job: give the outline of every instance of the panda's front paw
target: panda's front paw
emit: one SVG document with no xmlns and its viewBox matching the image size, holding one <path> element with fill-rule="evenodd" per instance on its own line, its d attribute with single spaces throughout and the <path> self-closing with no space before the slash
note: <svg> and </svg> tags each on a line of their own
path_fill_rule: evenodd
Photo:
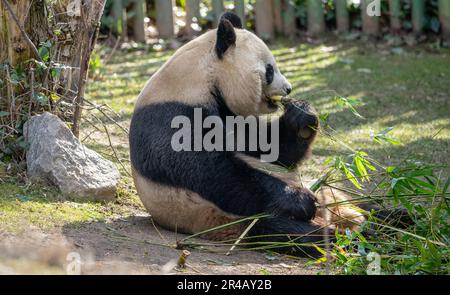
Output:
<svg viewBox="0 0 450 295">
<path fill-rule="evenodd" d="M 273 201 L 267 206 L 266 210 L 270 213 L 276 216 L 282 216 L 290 218 L 301 221 L 308 221 L 314 218 L 317 210 L 316 204 L 317 200 L 315 196 L 312 192 L 307 189 L 303 188 L 298 188 L 286 187 L 283 195 L 275 197 Z"/>
<path fill-rule="evenodd" d="M 314 138 L 317 133 L 319 126 L 319 119 L 314 108 L 307 102 L 303 100 L 296 101 L 290 102 L 285 106 L 285 113 L 283 117 L 288 126 L 294 130 L 302 139 L 310 139 Z"/>
</svg>

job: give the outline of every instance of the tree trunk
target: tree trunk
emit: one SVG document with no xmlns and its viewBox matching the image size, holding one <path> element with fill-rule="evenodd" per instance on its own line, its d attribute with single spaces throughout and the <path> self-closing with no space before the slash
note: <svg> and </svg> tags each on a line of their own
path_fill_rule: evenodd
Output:
<svg viewBox="0 0 450 295">
<path fill-rule="evenodd" d="M 412 15 L 413 31 L 415 35 L 419 35 L 422 34 L 425 22 L 425 4 L 424 0 L 413 0 L 412 5 Z"/>
<path fill-rule="evenodd" d="M 390 20 L 390 24 L 391 32 L 395 34 L 399 34 L 400 33 L 402 29 L 402 25 L 400 17 L 401 15 L 401 0 L 390 0 L 389 2 Z"/>
<path fill-rule="evenodd" d="M 198 23 L 200 16 L 200 0 L 186 0 L 185 8 L 186 10 L 186 26 L 187 32 L 190 36 L 194 35 L 196 31 L 192 28 L 192 24 L 194 23 Z"/>
<path fill-rule="evenodd" d="M 361 12 L 363 24 L 363 32 L 368 35 L 373 36 L 377 36 L 379 33 L 379 16 L 374 15 L 368 13 L 376 13 L 370 8 L 376 8 L 376 4 L 380 4 L 379 3 L 378 1 L 370 0 L 361 0 Z"/>
<path fill-rule="evenodd" d="M 272 0 L 258 0 L 255 4 L 255 22 L 256 32 L 259 37 L 265 40 L 270 40 L 274 38 L 274 23 L 272 5 Z"/>
<path fill-rule="evenodd" d="M 245 0 L 236 0 L 234 1 L 235 7 L 235 13 L 239 16 L 242 21 L 243 26 L 245 29 L 246 25 Z"/>
<path fill-rule="evenodd" d="M 296 20 L 295 11 L 295 7 L 293 3 L 292 4 L 290 0 L 283 0 L 283 31 L 285 35 L 286 36 L 290 38 L 294 37 L 297 31 Z"/>
<path fill-rule="evenodd" d="M 31 50 L 24 38 L 12 15 L 4 4 L 2 0 L 0 0 L 1 20 L 0 31 L 0 63 L 7 62 L 11 67 L 15 67 L 15 66 L 31 57 Z M 31 1 L 9 1 L 8 2 L 12 11 L 23 28 L 27 27 L 25 23 L 30 5 Z"/>
<path fill-rule="evenodd" d="M 158 30 L 160 38 L 174 38 L 174 23 L 173 10 L 174 4 L 173 0 L 155 0 L 156 19 L 156 23 Z"/>
<path fill-rule="evenodd" d="M 145 25 L 145 21 L 144 21 L 146 13 L 145 0 L 134 0 L 134 5 L 133 7 L 134 11 L 133 28 L 133 32 L 135 41 L 144 43 L 146 42 Z"/>
<path fill-rule="evenodd" d="M 317 36 L 323 34 L 325 31 L 325 25 L 324 14 L 323 10 L 322 1 L 312 0 L 308 0 L 307 4 L 308 8 L 308 31 L 309 35 L 313 36 Z"/>
<path fill-rule="evenodd" d="M 340 33 L 344 33 L 348 32 L 349 28 L 349 14 L 347 4 L 347 0 L 336 0 L 336 17 L 337 31 Z"/>
<path fill-rule="evenodd" d="M 62 118 L 72 122 L 74 128 L 78 128 L 79 119 L 81 115 L 81 106 L 84 100 L 84 88 L 88 63 L 95 44 L 96 34 L 98 30 L 100 18 L 103 12 L 105 0 L 85 0 L 82 7 L 80 1 L 63 0 L 51 2 L 41 0 L 13 1 L 9 0 L 0 0 L 0 63 L 7 63 L 9 68 L 15 68 L 20 64 L 25 71 L 27 83 L 22 84 L 22 92 L 41 93 L 47 98 L 49 104 L 58 103 L 60 107 L 58 113 Z M 39 66 L 30 61 L 30 57 L 46 63 L 46 68 L 39 73 L 36 70 L 35 81 L 29 81 L 28 69 Z M 34 110 L 38 113 L 41 109 L 33 96 L 20 96 L 29 108 L 28 116 Z M 20 24 L 25 29 L 25 34 L 19 30 L 13 18 L 4 5 L 4 1 L 9 3 Z M 40 44 L 47 41 L 49 54 L 41 59 L 40 55 L 33 52 L 42 45 Z M 27 88 L 30 84 L 34 85 L 33 91 Z M 53 102 L 53 97 L 59 97 L 58 102 Z M 66 102 L 67 107 L 59 103 L 62 101 Z M 4 106 L 0 104 L 1 112 Z M 27 43 L 28 38 L 31 44 Z"/>
<path fill-rule="evenodd" d="M 439 15 L 442 27 L 442 34 L 444 41 L 450 41 L 450 1 L 448 0 L 439 0 Z"/>
<path fill-rule="evenodd" d="M 224 11 L 224 7 L 223 0 L 212 0 L 212 4 L 214 21 L 214 26 L 217 27 L 219 22 L 219 19 L 222 14 Z"/>
</svg>

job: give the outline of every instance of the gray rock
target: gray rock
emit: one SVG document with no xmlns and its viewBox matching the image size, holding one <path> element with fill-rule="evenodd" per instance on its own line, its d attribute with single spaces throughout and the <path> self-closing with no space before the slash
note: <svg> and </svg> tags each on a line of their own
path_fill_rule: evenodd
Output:
<svg viewBox="0 0 450 295">
<path fill-rule="evenodd" d="M 27 161 L 27 171 L 28 177 L 42 179 L 49 181 L 58 187 L 64 194 L 73 195 L 99 200 L 111 200 L 114 198 L 120 175 L 117 169 L 113 163 L 105 159 L 95 152 L 82 145 L 69 129 L 64 122 L 54 115 L 49 113 L 45 113 L 33 117 L 24 124 L 24 135 L 29 145 L 29 148 L 26 155 Z"/>
</svg>

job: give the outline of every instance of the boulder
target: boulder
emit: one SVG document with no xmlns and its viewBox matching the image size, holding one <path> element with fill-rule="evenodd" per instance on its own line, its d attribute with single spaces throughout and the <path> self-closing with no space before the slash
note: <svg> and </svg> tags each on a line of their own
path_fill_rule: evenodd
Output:
<svg viewBox="0 0 450 295">
<path fill-rule="evenodd" d="M 110 161 L 105 159 L 97 153 L 81 144 L 62 120 L 50 113 L 45 113 L 41 115 L 34 116 L 27 121 L 24 126 L 24 135 L 29 147 L 26 154 L 27 164 L 27 173 L 29 178 L 42 179 L 48 181 L 57 186 L 65 195 L 73 195 L 98 200 L 110 200 L 114 199 L 118 182 L 120 178 L 120 174 L 114 164 Z"/>
</svg>

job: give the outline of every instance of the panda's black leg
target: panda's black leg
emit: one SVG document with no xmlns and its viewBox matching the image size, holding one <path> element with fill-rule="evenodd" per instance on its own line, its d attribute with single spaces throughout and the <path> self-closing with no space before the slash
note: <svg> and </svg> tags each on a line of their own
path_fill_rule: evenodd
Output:
<svg viewBox="0 0 450 295">
<path fill-rule="evenodd" d="M 274 246 L 271 250 L 282 253 L 298 256 L 311 256 L 315 257 L 321 255 L 312 244 L 315 244 L 322 248 L 325 241 L 324 237 L 325 231 L 328 231 L 328 235 L 331 243 L 333 241 L 334 235 L 332 228 L 326 228 L 307 222 L 300 221 L 280 216 L 274 217 L 262 218 L 253 226 L 249 233 L 250 240 L 256 242 L 256 246 Z M 257 244 L 258 241 L 265 243 L 261 245 Z"/>
</svg>

